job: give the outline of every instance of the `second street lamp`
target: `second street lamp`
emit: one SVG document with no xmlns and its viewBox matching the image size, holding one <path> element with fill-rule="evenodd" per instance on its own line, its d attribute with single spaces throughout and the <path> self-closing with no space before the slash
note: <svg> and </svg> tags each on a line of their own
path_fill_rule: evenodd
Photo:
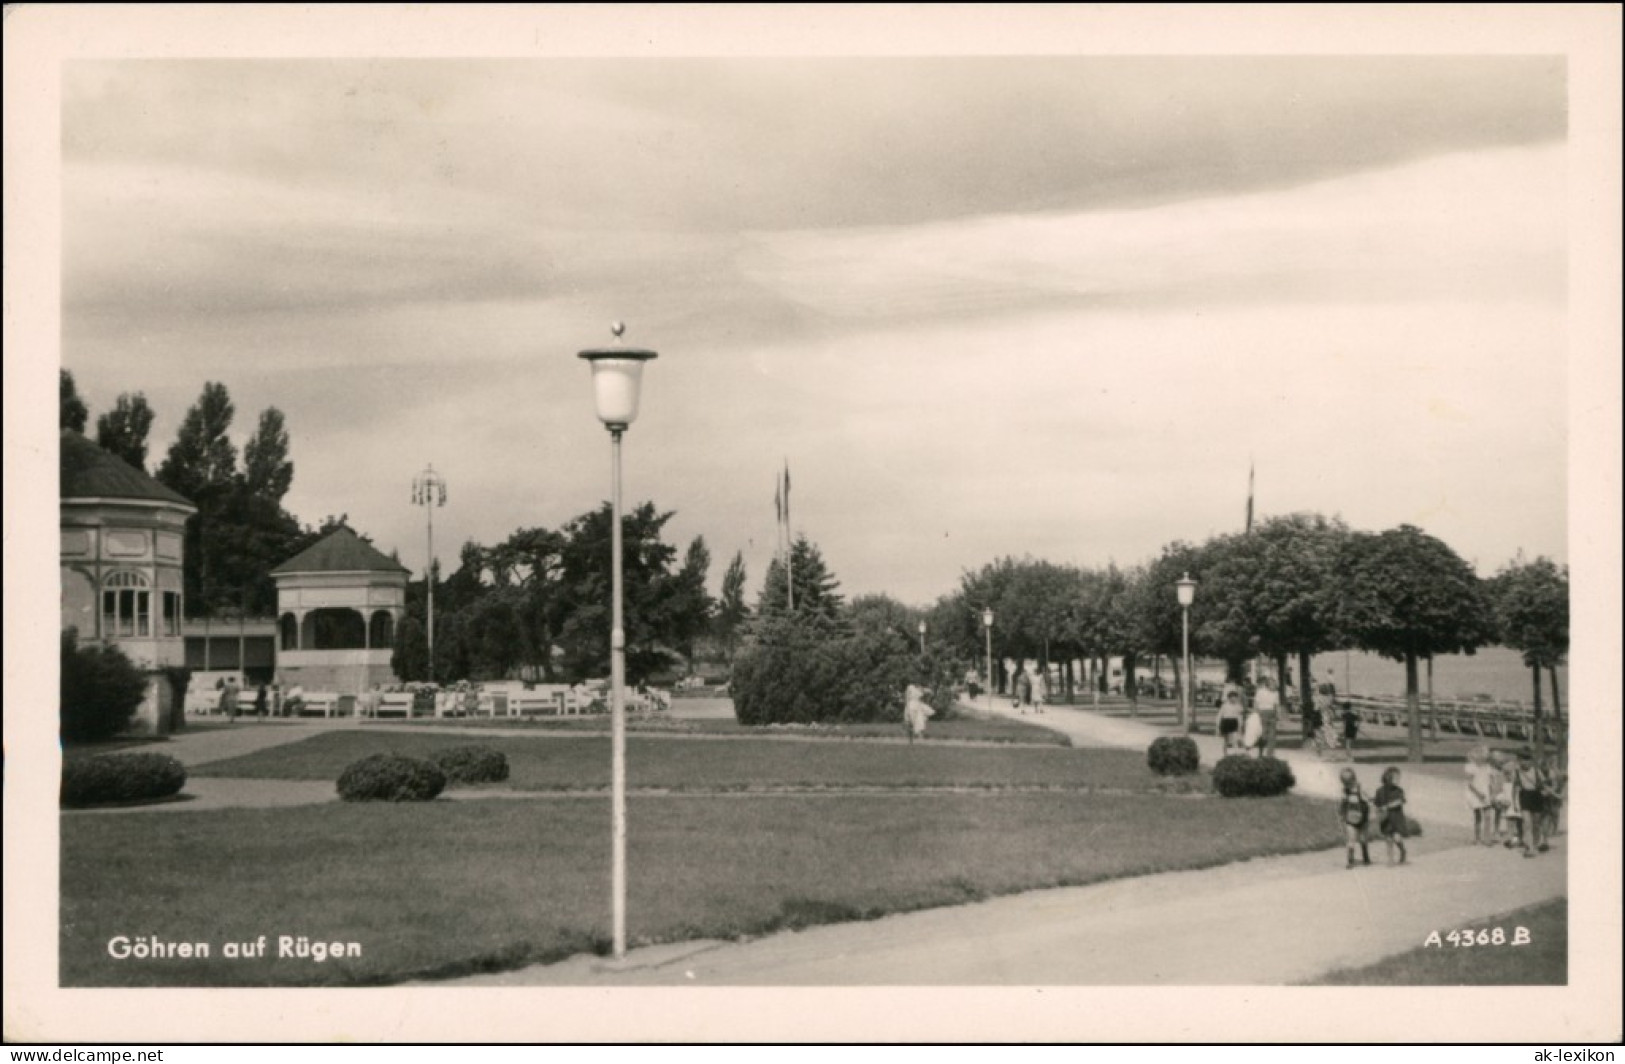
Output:
<svg viewBox="0 0 1625 1064">
<path fill-rule="evenodd" d="M 918 629 L 920 653 L 923 658 L 925 653 L 925 637 L 927 629 L 926 623 L 923 619 L 918 622 Z"/>
<path fill-rule="evenodd" d="M 1191 659 L 1189 641 L 1189 617 L 1190 607 L 1193 603 L 1197 584 L 1186 572 L 1176 584 L 1178 601 L 1182 610 L 1182 654 L 1183 674 L 1181 714 L 1181 727 L 1187 731 L 1195 731 L 1195 718 L 1192 695 Z"/>
<path fill-rule="evenodd" d="M 643 364 L 658 357 L 653 351 L 616 346 L 580 351 L 579 356 L 591 364 L 596 413 L 612 436 L 612 626 L 610 638 L 612 694 L 612 909 L 613 957 L 624 958 L 626 943 L 625 711 L 624 706 L 625 662 L 625 635 L 623 619 L 621 484 L 621 437 L 637 415 Z M 625 328 L 619 321 L 611 329 L 618 342 Z"/>
<path fill-rule="evenodd" d="M 993 665 L 991 650 L 991 635 L 994 619 L 993 611 L 989 608 L 985 608 L 982 612 L 982 622 L 984 627 L 986 644 L 986 664 L 987 672 L 986 676 L 988 696 L 988 709 L 991 714 L 993 701 L 992 690 L 994 680 Z"/>
</svg>

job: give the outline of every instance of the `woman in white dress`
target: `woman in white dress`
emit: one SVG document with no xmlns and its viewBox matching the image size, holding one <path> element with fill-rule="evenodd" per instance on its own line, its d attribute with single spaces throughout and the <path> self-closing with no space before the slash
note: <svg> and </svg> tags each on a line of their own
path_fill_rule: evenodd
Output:
<svg viewBox="0 0 1625 1064">
<path fill-rule="evenodd" d="M 925 701 L 930 691 L 918 684 L 909 684 L 905 690 L 905 701 L 904 714 L 909 740 L 911 744 L 918 738 L 924 738 L 927 719 L 935 714 L 934 709 Z"/>
</svg>

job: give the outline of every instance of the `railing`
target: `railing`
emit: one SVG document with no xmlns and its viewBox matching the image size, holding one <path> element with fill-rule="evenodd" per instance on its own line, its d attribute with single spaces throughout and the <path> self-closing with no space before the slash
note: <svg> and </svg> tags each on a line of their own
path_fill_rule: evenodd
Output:
<svg viewBox="0 0 1625 1064">
<path fill-rule="evenodd" d="M 1473 735 L 1482 738 L 1534 741 L 1537 735 L 1536 721 L 1532 709 L 1520 702 L 1495 701 L 1429 700 L 1422 698 L 1419 703 L 1422 724 L 1432 733 L 1449 732 L 1461 736 Z M 1355 710 L 1362 724 L 1389 727 L 1404 727 L 1408 725 L 1408 704 L 1403 696 L 1353 696 L 1336 697 L 1338 707 L 1348 706 Z M 1566 736 L 1568 719 L 1544 715 L 1539 719 L 1539 734 L 1547 743 L 1561 743 Z"/>
</svg>

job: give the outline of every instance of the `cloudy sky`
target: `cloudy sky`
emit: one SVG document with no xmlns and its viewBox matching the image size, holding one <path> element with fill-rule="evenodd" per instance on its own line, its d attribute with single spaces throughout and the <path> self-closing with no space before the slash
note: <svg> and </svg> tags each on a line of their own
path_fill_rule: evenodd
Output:
<svg viewBox="0 0 1625 1064">
<path fill-rule="evenodd" d="M 713 584 L 738 549 L 756 585 L 774 546 L 774 475 L 789 461 L 796 527 L 818 543 L 846 589 L 926 602 L 956 585 L 960 573 L 1006 553 L 1088 564 L 1145 561 L 1165 543 L 1239 528 L 1253 461 L 1260 515 L 1317 510 L 1369 529 L 1419 523 L 1489 573 L 1520 551 L 1566 559 L 1566 71 L 1562 57 L 987 58 L 827 59 L 70 61 L 62 74 L 62 354 L 95 414 L 137 389 L 155 405 L 154 466 L 206 379 L 226 383 L 236 403 L 239 446 L 266 405 L 286 412 L 297 474 L 286 504 L 307 523 L 338 512 L 416 569 L 425 558 L 423 513 L 409 505 L 412 477 L 430 461 L 450 480 L 450 504 L 435 515 L 438 552 L 569 519 L 607 497 L 608 447 L 577 350 L 609 342 L 609 322 L 627 321 L 629 342 L 659 350 L 626 448 L 627 496 L 674 510 L 673 541 L 704 535 L 713 553 Z"/>
</svg>

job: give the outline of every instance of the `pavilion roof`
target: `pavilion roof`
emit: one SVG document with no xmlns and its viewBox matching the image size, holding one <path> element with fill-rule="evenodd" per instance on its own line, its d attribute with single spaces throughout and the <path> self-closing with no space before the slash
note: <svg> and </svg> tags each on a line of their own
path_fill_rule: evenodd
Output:
<svg viewBox="0 0 1625 1064">
<path fill-rule="evenodd" d="M 195 511 L 196 507 L 190 500 L 70 428 L 60 432 L 60 496 L 62 500 L 85 499 L 127 499 L 170 503 Z"/>
<path fill-rule="evenodd" d="M 410 572 L 404 565 L 378 550 L 345 525 L 341 525 L 331 533 L 308 548 L 272 569 L 271 574 L 368 571 L 389 572 Z"/>
</svg>

